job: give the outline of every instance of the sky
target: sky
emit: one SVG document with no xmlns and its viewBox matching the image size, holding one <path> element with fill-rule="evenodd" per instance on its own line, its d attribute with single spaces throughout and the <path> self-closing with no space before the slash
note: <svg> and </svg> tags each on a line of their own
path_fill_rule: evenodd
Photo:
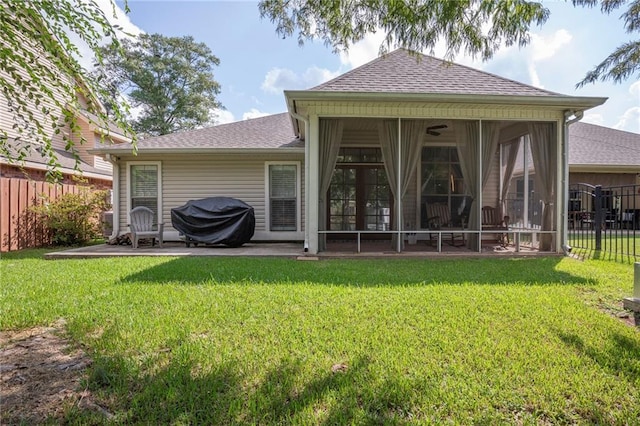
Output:
<svg viewBox="0 0 640 426">
<path fill-rule="evenodd" d="M 216 112 L 219 124 L 287 111 L 283 90 L 308 89 L 376 58 L 383 34 L 371 34 L 345 52 L 335 53 L 321 42 L 306 42 L 300 47 L 296 37 L 284 39 L 276 34 L 274 23 L 260 17 L 256 1 L 224 1 L 128 0 L 130 14 L 118 13 L 117 21 L 129 33 L 159 33 L 166 36 L 193 36 L 196 41 L 205 43 L 220 60 L 220 65 L 214 69 L 214 78 L 222 85 L 219 100 L 226 109 Z M 620 84 L 598 82 L 576 90 L 575 85 L 620 44 L 633 39 L 624 30 L 620 16 L 624 10 L 618 10 L 608 16 L 595 9 L 576 8 L 564 1 L 544 1 L 545 6 L 551 10 L 550 19 L 542 26 L 531 28 L 531 43 L 522 49 L 515 46 L 501 48 L 491 60 L 485 62 L 461 55 L 456 55 L 455 62 L 548 90 L 572 96 L 607 97 L 605 105 L 586 111 L 583 121 L 640 134 L 640 81 L 632 78 Z M 423 52 L 442 59 L 446 50 L 440 42 L 434 52 Z M 108 0 L 97 0 L 101 4 L 108 4 Z"/>
</svg>

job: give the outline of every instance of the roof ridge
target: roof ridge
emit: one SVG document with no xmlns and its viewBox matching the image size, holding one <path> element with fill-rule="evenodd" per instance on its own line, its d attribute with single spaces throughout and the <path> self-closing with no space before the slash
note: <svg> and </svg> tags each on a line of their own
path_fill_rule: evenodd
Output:
<svg viewBox="0 0 640 426">
<path fill-rule="evenodd" d="M 405 51 L 410 52 L 407 48 L 399 48 L 398 49 L 378 56 L 372 60 L 365 63 L 346 72 L 341 74 L 334 78 L 324 82 L 307 90 L 316 90 L 322 86 L 328 85 L 335 82 L 339 81 L 345 78 L 358 71 L 361 71 L 374 65 L 384 59 L 396 54 L 401 51 Z"/>
<path fill-rule="evenodd" d="M 148 141 L 162 139 L 169 137 L 174 137 L 177 135 L 193 134 L 197 134 L 201 132 L 205 132 L 213 128 L 219 128 L 232 125 L 237 125 L 240 123 L 244 123 L 258 120 L 271 118 L 278 115 L 289 114 L 288 112 L 280 112 L 257 117 L 250 118 L 224 123 L 211 125 L 195 129 L 192 129 L 174 132 L 162 135 L 154 136 L 149 137 L 141 140 Z"/>
<path fill-rule="evenodd" d="M 556 96 L 567 97 L 565 95 L 508 78 L 486 71 L 440 58 L 420 52 L 401 47 L 379 56 L 368 62 L 307 90 L 311 91 L 366 92 L 375 93 L 389 91 L 407 93 L 467 93 L 470 88 L 472 93 L 484 95 L 489 94 L 501 94 L 510 95 L 516 93 L 525 93 L 536 96 Z M 452 75 L 448 80 L 442 78 L 443 73 Z M 400 79 L 407 72 L 408 81 Z M 385 60 L 390 60 L 385 64 L 381 64 Z M 415 64 L 408 62 L 415 60 Z M 390 77 L 395 74 L 396 78 Z"/>
<path fill-rule="evenodd" d="M 529 84 L 525 83 L 486 71 L 475 68 L 468 65 L 462 64 L 456 62 L 438 58 L 432 55 L 425 54 L 420 52 L 416 52 L 424 56 L 433 59 L 442 63 L 464 68 L 470 70 L 474 72 L 481 73 L 489 76 L 520 85 L 529 87 L 534 89 L 546 92 L 552 95 L 561 96 L 568 96 L 560 93 L 555 92 Z"/>
<path fill-rule="evenodd" d="M 577 125 L 582 126 L 590 126 L 597 127 L 601 129 L 604 129 L 608 131 L 612 131 L 624 133 L 632 135 L 638 137 L 640 137 L 640 133 L 637 133 L 633 131 L 631 131 L 610 127 L 588 122 L 578 121 L 571 126 L 573 126 Z"/>
</svg>

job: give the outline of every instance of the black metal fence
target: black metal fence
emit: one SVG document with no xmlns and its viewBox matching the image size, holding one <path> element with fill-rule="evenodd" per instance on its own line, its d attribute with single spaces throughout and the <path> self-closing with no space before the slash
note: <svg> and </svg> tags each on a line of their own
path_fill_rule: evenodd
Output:
<svg viewBox="0 0 640 426">
<path fill-rule="evenodd" d="M 598 254 L 607 253 L 610 257 L 635 259 L 640 258 L 640 185 L 632 185 L 605 187 L 581 183 L 569 186 L 568 216 L 569 243 L 573 248 L 584 253 L 593 252 Z"/>
</svg>

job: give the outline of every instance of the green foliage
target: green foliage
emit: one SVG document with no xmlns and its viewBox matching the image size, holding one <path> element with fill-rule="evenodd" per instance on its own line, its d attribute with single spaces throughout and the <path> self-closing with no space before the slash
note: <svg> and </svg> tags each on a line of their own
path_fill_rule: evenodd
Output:
<svg viewBox="0 0 640 426">
<path fill-rule="evenodd" d="M 100 236 L 102 231 L 101 213 L 108 209 L 110 205 L 108 200 L 109 192 L 105 190 L 93 190 L 87 187 L 82 187 L 78 193 L 67 193 L 52 201 L 44 196 L 44 202 L 40 205 L 32 207 L 32 211 L 39 215 L 44 226 L 53 244 L 65 246 L 82 244 L 90 241 Z"/>
<path fill-rule="evenodd" d="M 593 69 L 587 73 L 583 80 L 578 83 L 576 87 L 581 87 L 587 84 L 599 81 L 613 80 L 614 82 L 619 83 L 631 77 L 635 74 L 640 78 L 640 39 L 638 40 L 631 40 L 620 45 L 612 53 Z M 627 3 L 629 3 L 627 10 L 619 18 L 624 21 L 624 27 L 627 33 L 631 34 L 640 32 L 640 0 L 635 0 L 628 2 L 625 0 L 601 0 L 600 5 L 602 13 L 609 14 L 620 8 Z M 574 5 L 578 5 L 592 7 L 599 3 L 595 0 L 572 0 Z"/>
<path fill-rule="evenodd" d="M 3 275 L 0 284 L 0 330 L 48 324 L 63 316 L 67 321 L 69 336 L 95 359 L 85 384 L 102 406 L 121 424 L 539 424 L 634 424 L 640 416 L 640 333 L 602 310 L 602 302 L 619 304 L 632 290 L 632 265 L 554 257 L 517 259 L 401 259 L 297 261 L 292 259 L 203 256 L 171 258 L 137 256 L 86 260 L 42 260 L 40 251 L 28 251 L 36 256 L 10 252 L 0 260 Z M 68 424 L 87 424 L 95 413 L 79 410 L 69 413 Z"/>
<path fill-rule="evenodd" d="M 191 129 L 211 122 L 211 110 L 222 107 L 215 97 L 220 93 L 220 85 L 214 80 L 213 67 L 219 65 L 219 60 L 204 43 L 197 43 L 191 36 L 179 37 L 166 37 L 159 34 L 141 34 L 135 41 L 123 40 L 121 46 L 114 44 L 101 48 L 101 54 L 104 59 L 102 64 L 98 63 L 94 76 L 108 87 L 111 95 L 104 103 L 111 106 L 122 92 L 128 97 L 133 107 L 141 109 L 140 115 L 133 122 L 134 129 L 142 134 L 161 135 L 177 131 Z"/>
<path fill-rule="evenodd" d="M 440 39 L 447 45 L 446 59 L 452 59 L 460 51 L 472 56 L 487 60 L 503 45 L 525 46 L 530 40 L 529 30 L 532 26 L 545 24 L 550 12 L 541 2 L 525 0 L 383 0 L 355 1 L 295 0 L 284 2 L 280 0 L 260 0 L 259 7 L 261 16 L 269 19 L 276 24 L 276 32 L 285 38 L 297 34 L 300 45 L 306 40 L 321 39 L 336 50 L 348 50 L 349 46 L 363 39 L 366 34 L 381 31 L 386 35 L 380 53 L 395 45 L 416 51 L 432 51 Z M 640 41 L 632 41 L 623 44 L 585 77 L 579 86 L 599 80 L 611 80 L 621 82 L 640 70 Z M 628 3 L 628 10 L 620 16 L 628 33 L 638 32 L 640 28 L 640 0 L 601 0 L 601 11 L 608 14 Z M 591 7 L 598 4 L 598 0 L 573 0 L 573 4 Z"/>
<path fill-rule="evenodd" d="M 55 138 L 62 139 L 66 150 L 76 156 L 76 167 L 80 163 L 75 148 L 76 144 L 85 142 L 74 137 L 78 131 L 77 112 L 83 109 L 97 117 L 97 125 L 108 129 L 108 118 L 96 95 L 104 94 L 104 90 L 81 66 L 78 59 L 81 54 L 75 40 L 82 40 L 96 55 L 96 61 L 103 62 L 98 45 L 105 39 L 112 39 L 117 46 L 117 27 L 112 26 L 101 8 L 93 1 L 72 0 L 68 1 L 50 0 L 25 1 L 21 0 L 4 0 L 0 4 L 0 89 L 13 123 L 12 138 L 5 129 L 0 129 L 0 154 L 11 161 L 20 163 L 38 147 L 38 151 L 46 161 L 50 180 L 61 178 L 57 154 L 52 143 Z M 126 135 L 133 137 L 125 119 L 126 105 L 120 102 L 114 105 L 112 118 Z M 87 100 L 87 105 L 80 104 L 79 95 Z"/>
</svg>

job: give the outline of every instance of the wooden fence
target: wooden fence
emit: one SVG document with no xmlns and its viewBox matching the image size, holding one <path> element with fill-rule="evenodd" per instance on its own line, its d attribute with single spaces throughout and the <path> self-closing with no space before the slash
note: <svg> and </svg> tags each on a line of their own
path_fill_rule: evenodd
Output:
<svg viewBox="0 0 640 426">
<path fill-rule="evenodd" d="M 50 243 L 42 225 L 34 214 L 30 212 L 29 208 L 42 202 L 43 195 L 52 200 L 68 193 L 76 193 L 80 192 L 80 186 L 75 184 L 52 184 L 20 178 L 14 178 L 0 177 L 0 251 L 4 252 L 48 245 Z"/>
</svg>

